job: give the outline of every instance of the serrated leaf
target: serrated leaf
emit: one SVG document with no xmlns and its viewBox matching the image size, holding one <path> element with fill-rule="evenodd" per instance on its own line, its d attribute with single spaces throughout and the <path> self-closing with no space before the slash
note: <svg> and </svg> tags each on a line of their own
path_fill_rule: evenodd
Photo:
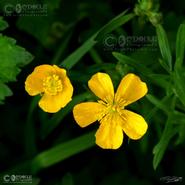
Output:
<svg viewBox="0 0 185 185">
<path fill-rule="evenodd" d="M 158 39 L 159 46 L 163 60 L 161 60 L 165 62 L 165 65 L 163 65 L 167 71 L 171 71 L 172 69 L 172 57 L 169 44 L 168 41 L 168 39 L 165 31 L 161 25 L 160 24 L 156 26 L 156 30 Z"/>
<path fill-rule="evenodd" d="M 30 62 L 33 58 L 33 56 L 23 48 L 14 44 L 16 44 L 16 42 L 14 39 L 4 36 L 0 35 L 0 79 L 4 82 L 14 81 L 16 80 L 16 76 L 20 71 L 20 67 L 22 67 Z"/>
<path fill-rule="evenodd" d="M 5 98 L 5 97 L 13 95 L 12 94 L 12 92 L 7 85 L 3 84 L 0 80 L 0 104 L 3 104 L 3 102 Z"/>
<path fill-rule="evenodd" d="M 5 22 L 1 16 L 0 18 L 0 31 L 2 31 L 8 27 L 8 23 L 6 21 Z"/>
<path fill-rule="evenodd" d="M 185 24 L 181 24 L 179 27 L 177 34 L 176 43 L 176 61 L 175 65 L 177 65 L 181 66 L 183 62 L 184 57 L 185 43 Z"/>
<path fill-rule="evenodd" d="M 33 58 L 33 56 L 23 48 L 17 45 L 16 46 L 16 42 L 14 39 L 1 35 L 0 36 L 0 80 L 2 84 L 7 82 L 16 81 L 16 77 L 21 70 L 20 68 L 29 63 Z M 4 90 L 5 91 L 1 90 L 1 91 L 0 101 L 3 101 L 5 96 L 9 96 L 11 94 L 10 91 L 11 90 L 8 90 L 5 84 L 3 85 L 5 86 L 2 85 Z"/>
</svg>

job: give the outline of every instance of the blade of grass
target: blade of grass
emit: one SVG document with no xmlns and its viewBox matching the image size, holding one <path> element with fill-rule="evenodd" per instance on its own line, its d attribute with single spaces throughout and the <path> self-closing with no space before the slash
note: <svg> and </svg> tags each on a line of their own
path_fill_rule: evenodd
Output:
<svg viewBox="0 0 185 185">
<path fill-rule="evenodd" d="M 161 102 L 163 101 L 159 100 L 154 96 L 150 94 L 147 94 L 146 97 L 151 103 L 155 105 L 155 106 L 163 111 L 168 115 L 168 114 L 170 110 L 169 111 L 169 106 Z M 165 98 L 166 100 L 170 98 L 172 96 L 166 96 Z"/>
<path fill-rule="evenodd" d="M 37 96 L 33 98 L 30 105 L 29 109 L 26 123 L 25 128 L 25 152 L 28 158 L 29 157 L 30 157 L 34 155 L 37 151 L 35 141 L 35 136 L 36 138 L 35 134 L 36 132 L 34 127 L 33 114 L 36 107 L 37 107 L 39 96 Z"/>
<path fill-rule="evenodd" d="M 173 71 L 172 70 L 172 57 L 169 44 L 168 41 L 166 33 L 162 26 L 159 23 L 156 27 L 156 31 L 159 44 L 159 49 L 160 47 L 161 54 L 163 58 L 164 59 L 160 61 L 163 63 L 163 67 L 165 67 L 165 69 L 169 72 Z"/>
<path fill-rule="evenodd" d="M 132 19 L 135 15 L 136 14 L 132 13 L 125 15 L 126 14 L 128 10 L 125 10 L 124 12 L 114 18 L 107 24 L 100 29 L 97 36 L 96 36 L 95 40 L 99 41 L 102 40 L 105 35 L 111 32 L 127 22 Z"/>
<path fill-rule="evenodd" d="M 173 118 L 172 120 L 174 110 L 175 108 L 176 101 L 176 97 L 174 95 L 172 99 L 171 97 L 171 101 L 170 106 L 171 104 L 170 110 L 168 114 L 168 118 L 166 123 L 165 126 L 162 136 L 158 144 L 154 147 L 153 152 L 154 156 L 153 161 L 153 167 L 155 171 L 156 169 L 160 163 L 162 159 L 167 148 L 168 144 L 172 138 L 177 132 L 177 127 L 174 127 L 173 122 Z"/>
<path fill-rule="evenodd" d="M 66 48 L 67 47 L 72 35 L 72 32 L 69 32 L 66 37 L 62 42 L 59 47 L 56 53 L 55 54 L 55 55 L 52 61 L 51 60 L 51 64 L 58 64 L 59 61 L 62 56 L 64 55 Z"/>
<path fill-rule="evenodd" d="M 97 33 L 96 33 L 92 36 L 83 44 L 76 50 L 63 61 L 60 65 L 61 66 L 69 70 L 70 69 L 77 63 L 78 63 L 81 58 L 98 42 L 96 41 L 94 41 L 95 36 L 96 38 Z"/>
<path fill-rule="evenodd" d="M 79 137 L 66 142 L 58 145 L 39 154 L 33 159 L 31 167 L 32 173 L 34 174 L 45 168 L 49 167 L 66 159 L 72 156 L 90 148 L 95 145 L 94 131 L 87 134 L 83 135 Z"/>
<path fill-rule="evenodd" d="M 170 118 L 170 115 L 166 123 L 166 125 L 161 138 L 158 144 L 154 147 L 153 152 L 154 156 L 153 161 L 153 167 L 156 171 L 156 169 L 160 163 L 162 159 L 167 148 L 168 144 L 171 139 L 177 132 L 177 130 L 173 128 Z"/>
<path fill-rule="evenodd" d="M 175 65 L 178 65 L 179 67 L 182 66 L 183 61 L 184 57 L 185 43 L 185 24 L 181 24 L 179 27 L 177 34 L 176 43 L 176 61 Z M 178 64 L 177 62 L 178 60 Z"/>
<path fill-rule="evenodd" d="M 92 49 L 92 48 L 97 42 L 98 41 L 94 39 L 97 38 L 98 33 L 100 35 L 101 35 L 105 33 L 108 33 L 116 29 L 120 26 L 124 24 L 130 20 L 134 17 L 134 14 L 131 14 L 125 15 L 126 11 L 124 11 L 124 12 L 120 14 L 111 20 L 104 26 L 101 28 L 94 34 L 84 43 L 76 50 L 70 55 L 60 64 L 59 65 L 69 70 L 70 69 L 76 64 L 80 61 L 80 60 L 88 51 Z"/>
<path fill-rule="evenodd" d="M 180 67 L 177 67 L 176 65 L 173 75 L 174 85 L 175 89 L 174 90 L 176 95 L 185 107 L 185 88 L 184 84 L 185 80 L 184 69 Z"/>
</svg>

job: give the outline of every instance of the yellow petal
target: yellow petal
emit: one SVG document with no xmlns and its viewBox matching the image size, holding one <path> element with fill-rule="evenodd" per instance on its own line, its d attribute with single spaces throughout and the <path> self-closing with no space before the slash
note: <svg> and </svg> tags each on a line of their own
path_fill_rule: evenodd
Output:
<svg viewBox="0 0 185 185">
<path fill-rule="evenodd" d="M 61 79 L 65 78 L 67 75 L 66 74 L 66 70 L 63 68 L 61 68 L 55 65 L 53 65 L 54 70 L 55 68 L 55 73 L 59 76 L 60 76 Z"/>
<path fill-rule="evenodd" d="M 61 107 L 65 107 L 72 99 L 73 91 L 73 87 L 69 79 L 66 74 L 66 71 L 64 69 L 60 69 L 64 71 L 62 73 L 60 70 L 60 74 L 59 76 L 65 75 L 61 78 L 62 82 L 63 88 L 62 92 L 58 94 L 58 101 L 60 102 L 61 106 Z"/>
<path fill-rule="evenodd" d="M 101 104 L 93 102 L 85 102 L 87 103 L 82 103 L 78 104 L 74 107 L 73 112 L 74 118 L 78 124 L 82 127 L 85 127 L 94 122 L 102 118 L 103 114 L 104 114 L 105 106 L 104 106 Z"/>
<path fill-rule="evenodd" d="M 118 88 L 115 96 L 115 100 L 116 102 L 120 102 L 120 105 L 125 106 L 131 103 L 136 101 L 144 96 L 147 92 L 148 91 L 146 83 L 142 82 L 139 77 L 134 74 L 130 74 L 132 73 L 128 74 L 122 79 Z"/>
<path fill-rule="evenodd" d="M 27 78 L 25 82 L 25 89 L 28 93 L 29 95 L 34 96 L 43 92 L 43 79 L 47 77 L 48 75 L 53 73 L 54 72 L 54 68 L 50 65 L 48 65 L 44 64 L 44 65 L 37 66 L 34 70 Z"/>
<path fill-rule="evenodd" d="M 111 79 L 109 75 L 105 73 L 101 73 L 99 72 L 97 73 L 91 77 L 92 78 L 88 81 L 88 85 L 92 92 L 98 97 L 103 100 L 107 102 L 112 102 L 114 97 L 114 89 Z"/>
<path fill-rule="evenodd" d="M 114 114 L 110 114 L 110 115 L 105 116 L 101 121 L 100 127 L 96 133 L 96 144 L 102 148 L 105 149 L 118 149 L 121 145 L 123 141 L 123 132 L 121 127 L 118 121 L 118 115 Z"/>
<path fill-rule="evenodd" d="M 122 124 L 121 122 L 123 130 L 128 137 L 135 140 L 139 139 L 146 133 L 148 126 L 146 122 L 143 117 L 138 114 L 135 113 L 127 110 L 122 110 L 122 115 L 121 113 L 122 120 Z"/>
<path fill-rule="evenodd" d="M 59 111 L 60 109 L 64 107 L 63 104 L 63 102 L 59 99 L 61 96 L 62 95 L 51 96 L 53 95 L 44 94 L 40 100 L 39 103 L 40 108 L 44 111 L 50 113 L 55 113 Z M 63 96 L 62 98 L 64 99 Z"/>
</svg>

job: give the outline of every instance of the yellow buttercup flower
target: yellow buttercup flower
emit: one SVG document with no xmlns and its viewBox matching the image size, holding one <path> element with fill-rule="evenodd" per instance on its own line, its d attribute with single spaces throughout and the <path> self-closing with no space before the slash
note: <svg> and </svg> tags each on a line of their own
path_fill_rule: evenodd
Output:
<svg viewBox="0 0 185 185">
<path fill-rule="evenodd" d="M 73 110 L 73 114 L 76 121 L 81 127 L 85 127 L 94 122 L 98 120 L 100 122 L 100 126 L 96 133 L 96 144 L 105 149 L 116 149 L 120 147 L 123 141 L 123 132 L 130 138 L 135 140 L 140 139 L 146 132 L 148 127 L 143 117 L 135 113 L 125 109 L 125 105 L 126 106 L 136 101 L 144 96 L 148 92 L 147 87 L 145 83 L 141 81 L 139 77 L 134 74 L 127 74 L 121 81 L 119 85 L 116 93 L 114 95 L 114 88 L 110 77 L 108 74 L 99 72 L 92 76 L 88 83 L 89 87 L 94 94 L 101 99 L 97 102 L 91 102 L 81 103 L 76 105 Z"/>
<path fill-rule="evenodd" d="M 66 106 L 71 100 L 73 92 L 73 87 L 69 79 L 66 74 L 66 70 L 58 67 L 55 65 L 49 65 L 45 64 L 43 65 L 37 66 L 34 70 L 27 78 L 25 82 L 25 89 L 28 93 L 29 95 L 34 96 L 40 94 L 41 94 L 42 97 L 39 102 L 39 105 L 45 112 L 54 113 L 58 111 L 62 108 Z"/>
</svg>

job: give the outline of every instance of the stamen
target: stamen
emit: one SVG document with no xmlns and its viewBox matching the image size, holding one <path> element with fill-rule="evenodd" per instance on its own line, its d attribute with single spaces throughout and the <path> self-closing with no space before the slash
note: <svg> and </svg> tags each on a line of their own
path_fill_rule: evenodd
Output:
<svg viewBox="0 0 185 185">
<path fill-rule="evenodd" d="M 45 78 L 43 81 L 44 92 L 50 95 L 56 95 L 57 93 L 62 91 L 63 89 L 62 81 L 61 80 L 58 75 L 52 74 L 54 75 L 51 75 Z"/>
</svg>

